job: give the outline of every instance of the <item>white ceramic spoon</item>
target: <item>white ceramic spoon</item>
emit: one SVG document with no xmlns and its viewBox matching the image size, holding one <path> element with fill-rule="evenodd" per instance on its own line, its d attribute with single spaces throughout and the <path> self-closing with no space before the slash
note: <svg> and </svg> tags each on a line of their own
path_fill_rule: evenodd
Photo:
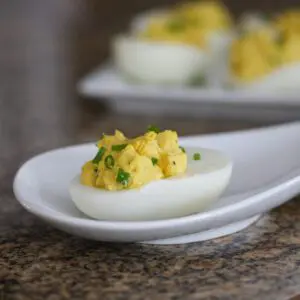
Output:
<svg viewBox="0 0 300 300">
<path fill-rule="evenodd" d="M 14 192 L 19 202 L 28 210 L 50 223 L 56 227 L 72 234 L 95 240 L 119 242 L 146 242 L 165 244 L 184 243 L 209 239 L 236 232 L 248 226 L 259 218 L 261 214 L 287 201 L 300 193 L 300 122 L 254 130 L 183 138 L 180 143 L 187 147 L 205 147 L 223 151 L 233 159 L 234 165 L 232 180 L 227 192 L 214 206 L 209 207 L 206 211 L 191 215 L 167 220 L 127 222 L 100 221 L 89 219 L 78 211 L 72 202 L 68 193 L 68 184 L 80 168 L 83 162 L 94 154 L 94 144 L 76 146 L 55 150 L 38 156 L 25 163 L 17 173 L 14 183 Z"/>
</svg>

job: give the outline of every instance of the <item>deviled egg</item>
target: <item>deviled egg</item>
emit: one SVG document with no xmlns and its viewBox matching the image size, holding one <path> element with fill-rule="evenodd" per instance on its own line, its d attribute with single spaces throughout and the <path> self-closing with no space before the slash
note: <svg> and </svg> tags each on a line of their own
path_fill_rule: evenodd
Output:
<svg viewBox="0 0 300 300">
<path fill-rule="evenodd" d="M 300 24 L 298 17 L 300 15 L 299 11 L 291 10 L 280 14 L 271 18 L 264 18 L 262 14 L 250 15 L 244 18 L 243 30 L 241 35 L 236 38 L 231 47 L 230 52 L 230 59 L 227 81 L 231 87 L 251 92 L 276 93 L 280 92 L 289 93 L 293 93 L 300 90 L 300 32 L 298 24 Z"/>
<path fill-rule="evenodd" d="M 179 146 L 177 132 L 169 130 L 160 132 L 153 126 L 143 135 L 133 139 L 126 138 L 123 133 L 117 130 L 114 135 L 104 135 L 97 145 L 98 151 L 93 159 L 85 163 L 80 174 L 74 178 L 70 185 L 70 194 L 77 208 L 87 215 L 93 218 L 103 220 L 135 221 L 156 220 L 183 216 L 199 212 L 218 199 L 228 184 L 231 176 L 232 168 L 232 162 L 223 154 L 215 150 L 203 149 L 183 148 Z"/>
<path fill-rule="evenodd" d="M 233 42 L 230 53 L 229 80 L 229 84 L 236 89 L 248 90 L 258 92 L 271 93 L 283 91 L 286 92 L 292 92 L 299 89 L 300 83 L 300 36 L 297 34 L 284 35 L 279 31 L 275 33 L 275 26 L 271 31 L 269 27 L 256 30 L 250 31 L 240 36 Z"/>
<path fill-rule="evenodd" d="M 166 84 L 185 84 L 194 83 L 199 78 L 204 79 L 208 76 L 207 71 L 215 64 L 221 63 L 217 59 L 223 51 L 227 50 L 232 38 L 231 27 L 232 23 L 228 11 L 221 4 L 214 1 L 202 1 L 198 3 L 189 3 L 166 10 L 152 12 L 139 16 L 132 22 L 131 31 L 129 34 L 116 37 L 113 41 L 112 45 L 114 62 L 116 66 L 125 77 L 130 78 L 143 83 Z"/>
</svg>

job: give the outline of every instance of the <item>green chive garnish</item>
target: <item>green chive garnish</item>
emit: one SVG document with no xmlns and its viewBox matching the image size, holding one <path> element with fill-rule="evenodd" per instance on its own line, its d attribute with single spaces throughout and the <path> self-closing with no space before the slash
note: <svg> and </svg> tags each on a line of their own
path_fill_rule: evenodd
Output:
<svg viewBox="0 0 300 300">
<path fill-rule="evenodd" d="M 159 133 L 160 131 L 161 130 L 157 127 L 153 125 L 149 125 L 147 129 L 148 132 L 152 131 L 156 133 Z"/>
<path fill-rule="evenodd" d="M 108 155 L 105 159 L 104 161 L 105 165 L 108 169 L 112 169 L 112 168 L 115 164 L 115 163 L 114 159 L 112 155 Z"/>
<path fill-rule="evenodd" d="M 186 153 L 186 151 L 184 147 L 180 146 L 180 150 L 181 149 L 183 153 Z"/>
<path fill-rule="evenodd" d="M 101 147 L 98 151 L 98 152 L 92 161 L 94 164 L 98 164 L 101 160 L 106 150 L 106 148 L 105 147 Z"/>
<path fill-rule="evenodd" d="M 183 21 L 179 19 L 172 19 L 174 20 L 170 20 L 167 24 L 167 29 L 172 32 L 179 32 L 185 29 L 185 25 Z"/>
<path fill-rule="evenodd" d="M 124 149 L 125 147 L 126 149 L 127 144 L 120 144 L 118 145 L 113 145 L 112 147 L 112 151 L 120 151 Z"/>
<path fill-rule="evenodd" d="M 130 174 L 126 172 L 122 169 L 120 168 L 118 171 L 116 179 L 117 182 L 120 183 L 125 186 L 128 185 L 128 181 L 130 177 Z"/>
<path fill-rule="evenodd" d="M 283 35 L 284 34 L 279 34 L 277 38 L 276 37 L 276 41 L 279 46 L 283 46 L 285 41 L 285 39 Z"/>
<path fill-rule="evenodd" d="M 193 158 L 195 161 L 201 160 L 201 156 L 200 153 L 194 153 Z"/>
<path fill-rule="evenodd" d="M 152 162 L 153 165 L 157 165 L 158 161 L 158 159 L 154 157 L 151 158 Z"/>
</svg>

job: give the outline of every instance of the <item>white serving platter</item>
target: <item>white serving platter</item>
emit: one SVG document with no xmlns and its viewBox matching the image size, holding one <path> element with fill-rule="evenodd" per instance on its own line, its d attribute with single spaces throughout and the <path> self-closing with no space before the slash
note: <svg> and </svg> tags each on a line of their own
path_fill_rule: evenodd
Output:
<svg viewBox="0 0 300 300">
<path fill-rule="evenodd" d="M 274 93 L 267 91 L 253 91 L 231 90 L 227 89 L 184 86 L 166 86 L 144 85 L 125 81 L 118 73 L 115 69 L 112 64 L 107 64 L 97 68 L 93 73 L 89 74 L 78 83 L 78 90 L 80 94 L 104 101 L 115 111 L 123 113 L 138 113 L 160 115 L 174 115 L 194 117 L 204 116 L 269 121 L 276 121 L 300 119 L 300 100 L 299 91 L 291 91 L 287 90 Z"/>
</svg>

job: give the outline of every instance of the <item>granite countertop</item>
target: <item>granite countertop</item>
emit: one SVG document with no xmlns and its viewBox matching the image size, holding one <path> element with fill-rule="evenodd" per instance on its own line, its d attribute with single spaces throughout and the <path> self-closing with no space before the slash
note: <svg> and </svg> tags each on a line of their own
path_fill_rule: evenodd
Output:
<svg viewBox="0 0 300 300">
<path fill-rule="evenodd" d="M 156 246 L 136 244 L 107 244 L 84 240 L 64 234 L 47 226 L 25 212 L 14 201 L 6 199 L 6 216 L 1 216 L 1 268 L 0 275 L 1 281 L 0 290 L 5 299 L 152 299 L 288 299 L 299 292 L 300 286 L 299 255 L 300 246 L 299 215 L 299 205 L 294 201 L 261 218 L 259 222 L 241 233 L 207 242 L 177 246 Z"/>
<path fill-rule="evenodd" d="M 134 119 L 144 128 L 151 120 L 163 127 L 168 123 L 174 128 L 184 133 L 189 133 L 228 130 L 235 128 L 246 128 L 251 126 L 245 122 L 201 121 L 196 129 L 193 125 L 195 121 L 170 118 L 133 117 L 119 116 L 107 114 L 97 115 L 92 107 L 88 113 L 81 111 L 85 126 L 79 125 L 73 136 L 62 130 L 59 140 L 55 129 L 32 127 L 14 139 L 6 140 L 12 144 L 1 155 L 0 200 L 0 293 L 3 299 L 139 299 L 242 299 L 274 300 L 289 299 L 300 293 L 300 209 L 299 200 L 295 199 L 265 215 L 255 224 L 241 232 L 215 240 L 185 245 L 159 246 L 140 244 L 121 244 L 103 243 L 86 240 L 63 233 L 47 225 L 23 209 L 17 202 L 12 194 L 11 181 L 20 162 L 41 151 L 68 143 L 96 139 L 99 130 L 110 131 L 116 126 L 132 134 L 140 131 L 135 125 Z M 19 152 L 14 150 L 20 143 L 20 138 L 26 140 Z M 13 122 L 8 124 L 11 130 L 19 131 Z M 40 142 L 43 136 L 48 137 Z"/>
<path fill-rule="evenodd" d="M 74 1 L 26 1 L 12 0 L 3 2 L 0 11 L 0 42 L 2 46 L 0 58 L 0 236 L 0 300 L 11 300 L 106 299 L 143 300 L 154 299 L 217 299 L 274 300 L 299 299 L 300 289 L 300 208 L 299 197 L 265 215 L 255 224 L 241 232 L 215 240 L 186 245 L 160 246 L 141 244 L 118 244 L 94 242 L 69 235 L 54 229 L 26 211 L 17 203 L 12 191 L 12 180 L 21 163 L 38 153 L 58 147 L 97 139 L 102 132 L 109 132 L 116 128 L 122 129 L 129 135 L 137 134 L 150 123 L 163 128 L 174 128 L 180 135 L 197 134 L 250 128 L 267 124 L 263 122 L 234 121 L 215 119 L 192 119 L 187 116 L 171 117 L 167 115 L 155 116 L 123 116 L 114 114 L 104 107 L 86 99 L 77 99 L 75 83 L 81 73 L 93 67 L 105 54 L 108 38 L 113 30 L 128 22 L 122 17 L 154 0 L 137 1 L 129 0 L 119 9 L 118 23 L 109 22 L 117 12 L 111 8 L 121 2 L 108 1 L 87 0 L 85 10 L 74 7 Z M 79 17 L 78 23 L 73 21 Z"/>
</svg>

